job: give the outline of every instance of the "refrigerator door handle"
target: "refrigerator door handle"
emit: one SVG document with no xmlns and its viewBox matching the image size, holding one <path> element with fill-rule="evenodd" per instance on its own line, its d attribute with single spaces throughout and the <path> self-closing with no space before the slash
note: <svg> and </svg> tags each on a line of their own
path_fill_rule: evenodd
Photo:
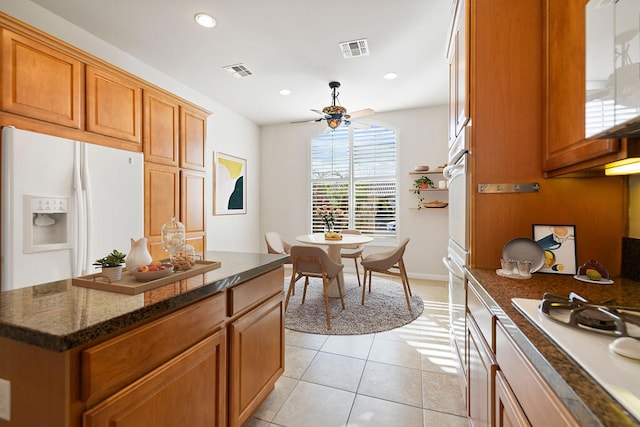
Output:
<svg viewBox="0 0 640 427">
<path fill-rule="evenodd" d="M 88 164 L 87 143 L 80 143 L 82 148 L 82 160 L 81 164 L 82 170 L 81 174 L 84 193 L 84 208 L 85 212 L 84 223 L 85 243 L 84 241 L 85 248 L 85 252 L 84 256 L 86 261 L 85 272 L 89 270 L 92 261 L 88 259 L 89 253 L 89 248 L 93 247 L 93 217 L 94 219 L 93 211 L 92 194 L 89 162 Z"/>
<path fill-rule="evenodd" d="M 86 262 L 86 249 L 84 245 L 85 240 L 84 237 L 84 216 L 85 218 L 81 172 L 80 167 L 81 159 L 80 145 L 76 142 L 74 145 L 74 156 L 73 179 L 74 212 L 76 220 L 75 240 L 72 251 L 72 270 L 73 278 L 82 275 L 84 266 Z"/>
</svg>

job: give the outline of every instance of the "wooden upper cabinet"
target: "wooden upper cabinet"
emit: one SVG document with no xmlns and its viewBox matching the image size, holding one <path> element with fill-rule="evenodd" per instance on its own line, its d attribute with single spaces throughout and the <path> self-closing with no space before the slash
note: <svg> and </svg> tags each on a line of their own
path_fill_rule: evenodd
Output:
<svg viewBox="0 0 640 427">
<path fill-rule="evenodd" d="M 203 111 L 181 106 L 180 111 L 180 167 L 185 168 L 203 171 L 205 170 L 205 153 L 206 124 L 207 114 Z"/>
<path fill-rule="evenodd" d="M 451 24 L 450 37 L 447 49 L 447 54 L 449 62 L 449 135 L 450 143 L 458 135 L 464 126 L 468 123 L 470 116 L 469 75 L 469 33 L 468 29 L 469 21 L 469 13 L 468 0 L 458 0 L 455 5 L 455 12 Z"/>
<path fill-rule="evenodd" d="M 180 219 L 185 226 L 186 233 L 200 232 L 204 233 L 205 227 L 205 208 L 204 204 L 205 196 L 205 173 L 187 170 L 181 170 L 180 205 L 181 210 Z"/>
<path fill-rule="evenodd" d="M 180 124 L 180 109 L 178 101 L 174 98 L 161 93 L 145 89 L 143 92 L 143 149 L 145 161 L 175 166 L 178 166 L 178 143 Z"/>
<path fill-rule="evenodd" d="M 2 62 L 2 83 L 1 110 L 77 129 L 81 128 L 82 63 L 74 58 L 21 35 L 5 29 L 0 29 L 2 36 L 1 54 Z"/>
<path fill-rule="evenodd" d="M 552 176 L 584 169 L 617 160 L 621 145 L 619 139 L 585 140 L 585 93 L 586 81 L 585 10 L 586 0 L 567 0 L 563 1 L 545 0 L 546 12 L 544 34 L 546 51 L 544 55 L 546 111 L 544 116 L 545 128 L 543 139 L 543 160 L 544 170 Z"/>
<path fill-rule="evenodd" d="M 179 218 L 180 210 L 180 183 L 179 172 L 176 167 L 145 162 L 144 196 L 145 200 L 144 207 L 144 235 L 148 238 L 149 248 L 153 259 L 157 259 L 166 258 L 168 255 L 161 246 L 161 233 L 163 224 L 167 222 L 173 217 Z"/>
<path fill-rule="evenodd" d="M 138 84 L 115 72 L 103 70 L 92 66 L 86 65 L 86 127 L 88 131 L 136 143 L 141 143 L 141 116 L 142 112 L 141 89 Z"/>
</svg>

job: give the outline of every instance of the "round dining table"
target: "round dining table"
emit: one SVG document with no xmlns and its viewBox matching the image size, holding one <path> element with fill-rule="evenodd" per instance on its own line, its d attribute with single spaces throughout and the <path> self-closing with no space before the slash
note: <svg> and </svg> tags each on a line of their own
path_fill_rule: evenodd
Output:
<svg viewBox="0 0 640 427">
<path fill-rule="evenodd" d="M 325 239 L 324 233 L 312 233 L 295 237 L 297 241 L 305 244 L 326 246 L 328 247 L 327 251 L 329 256 L 334 262 L 342 264 L 341 255 L 341 250 L 343 246 L 356 245 L 361 245 L 369 243 L 374 240 L 370 236 L 355 234 L 342 234 L 342 240 Z M 328 297 L 339 297 L 339 292 L 335 282 L 330 285 L 328 292 Z M 345 284 L 342 270 L 340 273 L 340 283 Z"/>
</svg>

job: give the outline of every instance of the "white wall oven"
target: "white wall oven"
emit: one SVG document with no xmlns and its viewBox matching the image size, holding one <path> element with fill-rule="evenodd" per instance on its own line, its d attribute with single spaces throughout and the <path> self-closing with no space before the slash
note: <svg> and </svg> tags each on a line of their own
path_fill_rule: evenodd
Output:
<svg viewBox="0 0 640 427">
<path fill-rule="evenodd" d="M 452 341 L 458 353 L 462 370 L 466 366 L 465 351 L 466 326 L 465 321 L 465 290 L 464 267 L 468 265 L 469 255 L 469 203 L 468 190 L 470 186 L 470 179 L 468 166 L 469 158 L 469 126 L 462 130 L 449 149 L 448 164 L 443 173 L 448 182 L 449 196 L 449 235 L 447 256 L 443 261 L 449 272 L 449 301 Z"/>
</svg>

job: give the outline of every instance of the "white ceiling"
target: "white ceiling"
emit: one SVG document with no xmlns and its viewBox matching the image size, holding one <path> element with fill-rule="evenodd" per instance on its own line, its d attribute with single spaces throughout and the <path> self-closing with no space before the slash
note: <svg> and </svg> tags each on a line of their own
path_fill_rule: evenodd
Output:
<svg viewBox="0 0 640 427">
<path fill-rule="evenodd" d="M 319 118 L 309 109 L 320 109 L 332 103 L 328 83 L 335 80 L 341 82 L 339 102 L 350 111 L 371 108 L 378 112 L 447 104 L 448 95 L 448 67 L 444 56 L 452 0 L 350 0 L 341 2 L 297 0 L 31 0 L 36 3 L 177 80 L 261 125 L 282 123 Z M 342 57 L 338 43 L 361 38 L 368 39 L 370 55 L 348 59 Z M 212 29 L 201 28 L 193 20 L 197 12 L 208 12 L 216 18 L 218 25 Z M 255 74 L 245 78 L 235 78 L 221 67 L 241 63 Z M 396 72 L 400 76 L 395 80 L 384 80 L 382 76 L 388 72 Z M 287 96 L 278 95 L 278 91 L 285 88 L 293 92 Z"/>
</svg>

